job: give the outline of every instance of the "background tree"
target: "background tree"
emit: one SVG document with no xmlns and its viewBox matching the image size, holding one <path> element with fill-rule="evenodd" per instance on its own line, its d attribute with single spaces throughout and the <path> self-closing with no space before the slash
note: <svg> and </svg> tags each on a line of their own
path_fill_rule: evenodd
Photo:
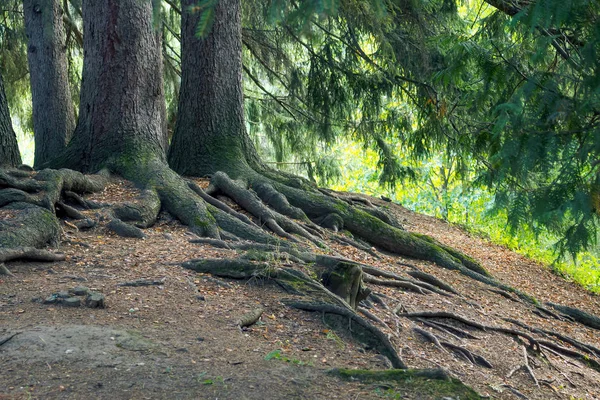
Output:
<svg viewBox="0 0 600 400">
<path fill-rule="evenodd" d="M 7 101 L 2 76 L 0 73 L 0 167 L 14 167 L 21 164 L 21 160 L 16 135 L 13 129 Z"/>
<path fill-rule="evenodd" d="M 60 153 L 69 141 L 75 127 L 75 115 L 69 87 L 65 33 L 63 22 L 63 8 L 58 0 L 24 0 L 23 6 L 28 43 L 28 56 L 33 106 L 33 122 L 35 133 L 35 155 L 34 166 L 39 167 Z"/>
</svg>

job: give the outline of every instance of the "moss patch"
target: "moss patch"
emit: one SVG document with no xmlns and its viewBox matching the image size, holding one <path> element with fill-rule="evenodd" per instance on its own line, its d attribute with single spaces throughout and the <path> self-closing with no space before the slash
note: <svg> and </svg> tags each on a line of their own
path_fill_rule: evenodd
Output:
<svg viewBox="0 0 600 400">
<path fill-rule="evenodd" d="M 411 369 L 403 370 L 399 369 L 381 370 L 366 370 L 334 369 L 329 371 L 329 374 L 339 377 L 341 379 L 349 381 L 358 381 L 364 383 L 387 383 L 394 386 L 385 393 L 393 398 L 396 394 L 401 398 L 430 399 L 440 399 L 445 397 L 454 398 L 459 398 L 462 400 L 474 400 L 483 399 L 480 395 L 457 379 L 451 377 L 443 370 L 439 369 L 419 370 Z"/>
</svg>

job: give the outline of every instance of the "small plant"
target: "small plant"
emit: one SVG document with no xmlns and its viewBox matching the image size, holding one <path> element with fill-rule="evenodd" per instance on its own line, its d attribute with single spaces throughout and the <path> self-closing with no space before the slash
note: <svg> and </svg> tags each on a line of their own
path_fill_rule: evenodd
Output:
<svg viewBox="0 0 600 400">
<path fill-rule="evenodd" d="M 270 352 L 266 355 L 264 359 L 267 360 L 271 360 L 273 359 L 282 361 L 290 363 L 296 365 L 309 365 L 309 364 L 301 360 L 287 357 L 281 354 L 282 350 L 281 349 L 277 349 Z"/>
<path fill-rule="evenodd" d="M 346 348 L 345 347 L 345 343 L 343 341 L 334 331 L 330 330 L 326 330 L 325 332 L 326 334 L 326 338 L 330 340 L 332 340 L 342 349 Z"/>
</svg>

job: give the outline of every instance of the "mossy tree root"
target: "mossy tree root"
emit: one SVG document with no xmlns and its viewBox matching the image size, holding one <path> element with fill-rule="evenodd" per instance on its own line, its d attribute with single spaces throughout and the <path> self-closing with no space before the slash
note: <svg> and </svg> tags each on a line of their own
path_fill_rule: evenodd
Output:
<svg viewBox="0 0 600 400">
<path fill-rule="evenodd" d="M 4 262 L 22 259 L 23 260 L 29 260 L 53 262 L 56 261 L 61 261 L 65 260 L 65 255 L 53 253 L 45 250 L 42 250 L 31 247 L 22 247 L 18 248 L 0 248 L 0 275 L 15 276 L 4 264 Z"/>
<path fill-rule="evenodd" d="M 485 331 L 492 331 L 507 334 L 526 339 L 529 343 L 529 347 L 534 350 L 539 352 L 540 347 L 537 339 L 526 333 L 508 328 L 485 325 L 475 321 L 470 320 L 457 314 L 443 311 L 434 312 L 419 312 L 398 314 L 398 316 L 405 317 L 410 319 L 421 318 L 440 318 L 451 319 L 480 330 Z"/>
<path fill-rule="evenodd" d="M 493 367 L 491 363 L 482 356 L 472 352 L 464 347 L 455 344 L 447 341 L 439 340 L 433 333 L 417 327 L 414 327 L 413 330 L 414 331 L 423 337 L 428 341 L 432 343 L 443 351 L 447 352 L 446 347 L 452 351 L 469 362 L 474 365 L 478 365 L 487 368 L 492 369 Z"/>
<path fill-rule="evenodd" d="M 133 182 L 148 193 L 156 193 L 149 196 L 151 214 L 158 208 L 155 199 L 158 198 L 161 206 L 184 224 L 188 226 L 190 230 L 199 236 L 217 239 L 222 237 L 247 239 L 262 243 L 277 243 L 277 240 L 254 224 L 243 221 L 214 205 L 205 201 L 189 183 L 175 172 L 162 160 L 154 156 L 145 158 L 142 154 L 134 154 L 121 157 L 108 163 L 111 171 Z"/>
<path fill-rule="evenodd" d="M 223 202 L 214 197 L 209 195 L 198 185 L 192 181 L 188 181 L 188 184 L 191 189 L 205 201 L 215 207 L 229 214 L 234 216 L 239 219 L 244 223 L 258 227 L 252 220 L 245 215 L 241 213 L 236 211 L 229 206 Z"/>
<path fill-rule="evenodd" d="M 389 340 L 383 332 L 361 317 L 352 310 L 334 305 L 320 302 L 310 302 L 285 299 L 281 302 L 291 307 L 307 311 L 319 312 L 323 314 L 323 319 L 335 329 L 349 332 L 358 341 L 371 347 L 389 359 L 394 368 L 403 369 L 408 368 L 402 360 Z"/>
<path fill-rule="evenodd" d="M 356 236 L 372 244 L 390 252 L 414 258 L 433 262 L 444 268 L 458 271 L 478 281 L 514 292 L 515 290 L 493 279 L 485 269 L 474 259 L 440 243 L 428 236 L 410 233 L 384 221 L 386 217 L 371 210 L 367 211 L 364 207 L 357 207 L 343 200 L 310 188 L 298 188 L 274 181 L 259 174 L 254 174 L 249 179 L 251 187 L 259 187 L 267 183 L 287 199 L 290 205 L 301 210 L 311 219 L 318 222 L 322 226 L 336 231 L 346 229 Z M 532 299 L 523 294 L 530 301 Z"/>
<path fill-rule="evenodd" d="M 600 349 L 594 346 L 587 343 L 584 343 L 573 338 L 559 333 L 551 330 L 536 328 L 530 326 L 521 321 L 509 318 L 506 318 L 505 321 L 512 323 L 531 332 L 548 336 L 552 336 L 586 353 L 595 357 L 600 358 Z"/>
<path fill-rule="evenodd" d="M 21 247 L 17 248 L 0 249 L 0 262 L 4 262 L 16 260 L 29 260 L 53 262 L 58 261 L 65 261 L 65 255 L 63 254 L 53 253 L 49 251 L 38 249 L 31 247 Z"/>
<path fill-rule="evenodd" d="M 327 287 L 300 271 L 292 268 L 276 268 L 266 262 L 249 260 L 245 258 L 235 259 L 201 259 L 186 261 L 182 266 L 197 272 L 213 274 L 217 276 L 238 279 L 265 279 L 274 281 L 296 298 L 286 300 L 289 306 L 310 311 L 320 311 L 329 316 L 328 320 L 333 324 L 335 329 L 351 333 L 357 340 L 374 348 L 389 358 L 395 368 L 406 368 L 385 334 L 358 315 L 354 309 L 360 300 L 367 297 L 369 293 L 361 285 L 362 270 L 354 265 L 347 266 L 341 263 L 332 269 L 329 264 L 321 264 L 317 269 Z"/>
<path fill-rule="evenodd" d="M 429 284 L 437 287 L 447 292 L 452 293 L 456 295 L 460 295 L 458 291 L 454 289 L 451 285 L 440 279 L 430 274 L 420 271 L 414 270 L 416 271 L 408 271 L 407 273 L 414 278 Z"/>
<path fill-rule="evenodd" d="M 33 204 L 22 202 L 14 202 L 0 209 L 0 213 L 5 214 L 6 218 L 0 219 L 0 248 L 38 247 L 42 247 L 50 243 L 51 244 L 57 243 L 60 233 L 60 227 L 58 220 L 52 212 L 45 208 Z"/>
<path fill-rule="evenodd" d="M 151 226 L 155 223 L 161 208 L 161 204 L 160 199 L 156 190 L 143 190 L 139 196 L 136 202 L 126 202 L 113 206 L 113 212 L 115 217 L 124 222 L 130 222 L 138 228 L 147 228 Z"/>
<path fill-rule="evenodd" d="M 566 306 L 554 303 L 548 302 L 547 305 L 555 309 L 561 313 L 566 315 L 572 318 L 576 321 L 591 328 L 595 329 L 600 330 L 600 318 L 592 314 L 574 307 Z"/>
<path fill-rule="evenodd" d="M 61 230 L 55 214 L 56 208 L 67 215 L 79 219 L 83 217 L 78 211 L 61 202 L 61 195 L 66 191 L 81 193 L 88 193 L 100 191 L 105 187 L 106 179 L 105 175 L 84 175 L 75 171 L 63 169 L 59 170 L 43 170 L 39 172 L 19 172 L 0 170 L 0 210 L 8 215 L 0 223 L 0 247 L 8 248 L 29 247 L 42 247 L 49 243 L 57 242 Z"/>
<path fill-rule="evenodd" d="M 243 183 L 232 180 L 223 172 L 216 172 L 211 179 L 211 184 L 226 195 L 231 198 L 239 205 L 258 219 L 260 223 L 264 224 L 272 231 L 278 235 L 294 242 L 299 240 L 291 234 L 295 234 L 308 240 L 316 244 L 321 247 L 325 247 L 324 243 L 318 239 L 297 223 L 284 215 L 268 208 L 261 200 L 255 192 L 245 187 Z"/>
</svg>

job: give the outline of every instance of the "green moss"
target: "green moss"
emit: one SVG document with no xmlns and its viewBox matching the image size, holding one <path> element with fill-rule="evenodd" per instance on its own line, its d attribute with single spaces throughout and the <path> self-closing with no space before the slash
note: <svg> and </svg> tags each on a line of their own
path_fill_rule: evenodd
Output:
<svg viewBox="0 0 600 400">
<path fill-rule="evenodd" d="M 343 380 L 358 381 L 363 383 L 384 382 L 394 385 L 389 394 L 394 394 L 398 392 L 405 394 L 410 398 L 414 397 L 422 399 L 438 399 L 446 397 L 459 398 L 462 400 L 472 400 L 483 399 L 480 395 L 457 379 L 450 377 L 444 370 L 418 370 L 412 369 L 402 370 L 398 369 L 382 370 L 363 370 L 335 369 L 329 371 L 330 374 L 338 377 Z"/>
</svg>

